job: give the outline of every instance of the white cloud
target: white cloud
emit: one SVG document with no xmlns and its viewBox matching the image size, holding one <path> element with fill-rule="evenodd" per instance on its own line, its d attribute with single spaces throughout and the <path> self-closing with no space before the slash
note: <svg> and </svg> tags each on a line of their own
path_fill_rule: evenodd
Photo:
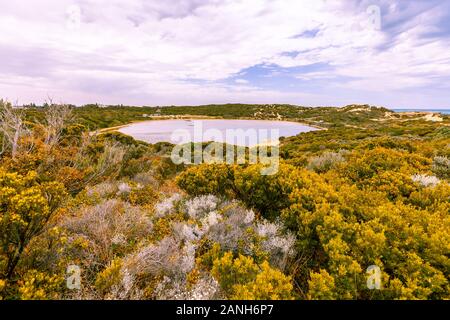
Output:
<svg viewBox="0 0 450 320">
<path fill-rule="evenodd" d="M 235 79 L 235 83 L 240 84 L 248 84 L 249 82 L 248 80 L 242 79 Z"/>
<path fill-rule="evenodd" d="M 48 95 L 75 103 L 91 102 L 149 104 L 187 104 L 215 102 L 267 102 L 316 103 L 320 97 L 304 93 L 287 93 L 279 88 L 261 89 L 249 86 L 247 80 L 237 79 L 234 85 L 221 85 L 216 82 L 237 75 L 244 69 L 260 64 L 275 64 L 285 68 L 303 66 L 318 63 L 331 66 L 328 71 L 313 71 L 292 76 L 304 81 L 315 79 L 323 81 L 326 86 L 358 89 L 363 91 L 394 90 L 433 85 L 450 76 L 450 62 L 448 37 L 423 40 L 424 33 L 436 31 L 435 20 L 441 15 L 438 8 L 417 6 L 413 0 L 409 7 L 395 5 L 386 1 L 379 2 L 384 11 L 382 27 L 404 20 L 394 31 L 372 28 L 366 23 L 371 18 L 366 11 L 370 1 L 248 0 L 178 0 L 169 2 L 134 0 L 127 1 L 49 0 L 34 1 L 32 6 L 25 0 L 11 2 L 1 1 L 0 19 L 0 94 L 13 99 L 42 101 Z M 340 76 L 353 80 L 337 83 L 332 81 Z M 304 37 L 298 36 L 314 30 L 315 36 Z M 300 52 L 296 55 L 286 55 L 285 52 Z M 204 81 L 196 85 L 195 79 Z"/>
</svg>

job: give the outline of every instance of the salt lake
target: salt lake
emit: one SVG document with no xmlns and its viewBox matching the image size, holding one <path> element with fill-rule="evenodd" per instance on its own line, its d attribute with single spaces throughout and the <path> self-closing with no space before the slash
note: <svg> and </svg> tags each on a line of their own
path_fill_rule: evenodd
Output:
<svg viewBox="0 0 450 320">
<path fill-rule="evenodd" d="M 279 136 L 288 137 L 297 135 L 300 133 L 318 130 L 318 129 L 296 122 L 284 121 L 258 120 L 211 119 L 204 120 L 184 119 L 173 119 L 169 120 L 155 120 L 133 123 L 129 125 L 122 127 L 118 131 L 139 140 L 149 143 L 168 142 L 176 144 L 190 142 L 207 142 L 212 141 L 240 145 L 250 146 L 276 140 Z M 255 132 L 257 135 L 257 140 L 250 138 Z M 232 136 L 231 133 L 237 134 L 237 138 Z M 183 139 L 179 138 L 183 135 Z"/>
</svg>

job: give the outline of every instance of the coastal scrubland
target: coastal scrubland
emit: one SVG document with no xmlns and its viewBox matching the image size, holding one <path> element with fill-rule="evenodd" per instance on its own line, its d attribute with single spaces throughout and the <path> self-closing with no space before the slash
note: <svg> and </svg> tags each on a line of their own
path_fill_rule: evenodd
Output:
<svg viewBox="0 0 450 320">
<path fill-rule="evenodd" d="M 0 137 L 2 141 L 0 169 L 0 299 L 394 299 L 450 299 L 450 116 L 421 113 L 396 113 L 381 107 L 354 105 L 338 108 L 327 107 L 313 108 L 288 105 L 218 105 L 177 107 L 73 106 L 52 104 L 14 108 L 7 101 L 0 101 Z M 280 139 L 280 169 L 275 175 L 261 176 L 259 164 L 221 164 L 175 165 L 169 157 L 173 146 L 168 143 L 148 144 L 111 130 L 99 130 L 145 120 L 183 117 L 201 116 L 234 119 L 265 119 L 297 121 L 323 129 Z M 380 269 L 380 289 L 368 286 L 371 265 Z"/>
</svg>

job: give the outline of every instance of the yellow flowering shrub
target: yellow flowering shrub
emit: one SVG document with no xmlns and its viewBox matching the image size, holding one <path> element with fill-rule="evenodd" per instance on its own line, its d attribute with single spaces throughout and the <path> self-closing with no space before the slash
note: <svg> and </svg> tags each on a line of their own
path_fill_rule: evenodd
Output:
<svg viewBox="0 0 450 320">
<path fill-rule="evenodd" d="M 280 163 L 278 172 L 273 175 L 261 175 L 261 170 L 263 166 L 259 164 L 246 167 L 242 167 L 236 168 L 234 176 L 234 187 L 237 192 L 237 196 L 246 204 L 251 207 L 258 209 L 266 218 L 275 218 L 281 210 L 289 206 L 290 202 L 289 196 L 293 189 L 300 186 L 310 186 L 314 180 L 320 180 L 317 174 L 306 170 L 300 170 L 291 165 Z"/>
<path fill-rule="evenodd" d="M 121 275 L 122 261 L 120 258 L 116 258 L 111 261 L 110 265 L 99 273 L 97 275 L 95 282 L 95 287 L 100 293 L 104 294 L 110 290 L 112 286 L 116 285 L 116 284 L 120 283 L 121 279 Z"/>
<path fill-rule="evenodd" d="M 155 192 L 154 187 L 150 185 L 140 188 L 134 187 L 129 194 L 125 198 L 125 200 L 127 200 L 133 205 L 150 205 L 156 202 L 157 198 L 157 196 Z"/>
<path fill-rule="evenodd" d="M 280 139 L 280 162 L 275 175 L 262 175 L 262 164 L 230 165 L 226 164 L 174 165 L 170 156 L 173 145 L 166 143 L 149 145 L 119 133 L 89 134 L 88 130 L 122 124 L 142 117 L 142 109 L 131 117 L 126 108 L 74 108 L 83 115 L 85 126 L 73 123 L 61 124 L 61 135 L 49 145 L 44 108 L 23 109 L 29 119 L 38 118 L 40 123 L 24 122 L 27 128 L 19 139 L 17 153 L 7 147 L 0 156 L 0 299 L 62 299 L 66 298 L 107 299 L 213 298 L 246 299 L 450 299 L 450 192 L 449 177 L 450 141 L 449 116 L 438 122 L 414 119 L 379 108 L 343 108 L 337 111 L 330 108 L 306 109 L 288 106 L 272 106 L 274 113 L 285 118 L 304 119 L 328 128 Z M 262 106 L 235 105 L 218 111 L 219 106 L 188 108 L 191 113 L 230 117 L 257 114 L 268 116 Z M 64 289 L 64 279 L 69 265 L 81 266 L 83 283 L 79 291 Z M 369 271 L 375 267 L 381 289 L 369 288 Z M 172 193 L 177 200 L 154 204 L 159 198 L 164 199 Z M 161 109 L 166 116 L 176 109 L 170 107 Z M 180 115 L 188 109 L 177 109 Z M 91 117 L 100 112 L 102 117 Z"/>
<path fill-rule="evenodd" d="M 289 196 L 295 188 L 308 188 L 317 183 L 322 183 L 322 179 L 315 173 L 304 169 L 300 169 L 288 164 L 280 163 L 278 172 L 273 175 L 261 175 L 263 164 L 258 164 L 246 166 L 234 166 L 202 164 L 188 169 L 178 177 L 177 181 L 179 186 L 191 195 L 206 194 L 213 194 L 221 196 L 227 195 L 231 195 L 238 198 L 250 207 L 257 209 L 264 216 L 268 218 L 275 218 L 281 210 L 289 206 L 290 202 Z"/>
<path fill-rule="evenodd" d="M 237 300 L 289 300 L 293 299 L 293 287 L 291 278 L 283 274 L 281 271 L 271 268 L 268 262 L 264 261 L 260 266 L 261 270 L 256 276 L 255 279 L 245 284 L 238 284 L 234 286 L 234 292 L 230 298 Z"/>
<path fill-rule="evenodd" d="M 187 192 L 192 195 L 212 194 L 225 195 L 229 194 L 232 188 L 233 172 L 233 167 L 225 164 L 202 164 L 202 165 L 191 167 L 179 175 L 176 180 L 178 185 Z"/>
<path fill-rule="evenodd" d="M 310 280 L 308 282 L 309 289 L 308 294 L 308 298 L 312 300 L 332 300 L 336 298 L 336 296 L 334 292 L 335 288 L 335 284 L 334 279 L 326 270 L 321 269 L 320 272 L 311 272 L 310 276 Z"/>
<path fill-rule="evenodd" d="M 24 300 L 37 300 L 58 299 L 63 289 L 64 281 L 64 277 L 60 275 L 49 275 L 45 273 L 35 270 L 30 270 L 25 274 L 19 282 L 19 290 L 20 298 Z"/>
<path fill-rule="evenodd" d="M 254 262 L 252 258 L 241 255 L 234 260 L 232 252 L 226 252 L 222 257 L 215 260 L 211 271 L 212 275 L 216 278 L 223 289 L 227 292 L 231 293 L 234 288 L 233 288 L 236 284 L 245 283 L 249 282 L 255 278 L 258 272 L 258 266 Z"/>
<path fill-rule="evenodd" d="M 0 278 L 0 291 L 1 293 L 6 286 L 6 282 L 5 280 L 1 280 Z M 0 294 L 0 299 L 1 301 L 2 297 Z"/>
<path fill-rule="evenodd" d="M 450 250 L 450 217 L 448 213 L 450 209 L 448 186 L 439 186 L 425 190 L 415 191 L 407 198 L 397 193 L 396 202 L 392 202 L 383 189 L 372 190 L 360 189 L 354 186 L 340 186 L 333 197 L 314 196 L 315 202 L 312 206 L 304 202 L 311 190 L 296 190 L 290 195 L 294 203 L 282 213 L 282 217 L 289 227 L 297 233 L 299 251 L 312 258 L 308 260 L 306 269 L 298 277 L 299 283 L 307 283 L 309 287 L 308 296 L 313 299 L 332 299 L 407 298 L 426 299 L 447 297 L 449 293 L 449 260 L 447 254 Z M 382 290 L 371 291 L 367 287 L 365 270 L 372 265 L 376 265 L 382 270 L 383 282 Z M 412 206 L 411 201 L 421 206 Z M 317 201 L 322 198 L 322 203 Z"/>
<path fill-rule="evenodd" d="M 428 299 L 441 299 L 449 296 L 450 216 L 450 186 L 445 180 L 434 186 L 424 186 L 412 181 L 413 174 L 430 172 L 432 151 L 431 147 L 421 148 L 406 141 L 380 139 L 372 144 L 365 143 L 346 155 L 346 159 L 324 173 L 319 174 L 281 162 L 277 174 L 270 176 L 260 175 L 260 165 L 234 166 L 226 182 L 221 182 L 221 186 L 227 186 L 227 190 L 209 189 L 210 183 L 209 177 L 219 176 L 222 169 L 201 165 L 187 169 L 179 178 L 179 185 L 190 194 L 202 193 L 227 194 L 240 200 L 267 218 L 275 219 L 280 217 L 286 227 L 297 235 L 298 256 L 306 261 L 294 269 L 292 275 L 303 289 L 302 297 L 313 299 L 398 299 L 405 298 Z M 244 277 L 247 273 L 236 273 L 235 260 L 229 255 L 219 256 L 214 262 L 213 273 L 230 275 L 219 277 L 222 286 L 230 293 L 237 288 L 232 279 Z M 382 289 L 373 291 L 368 288 L 366 269 L 374 264 L 381 269 Z M 239 283 L 239 297 L 255 297 L 243 283 Z M 187 182 L 187 177 L 196 177 L 195 184 Z M 212 260 L 207 252 L 203 260 Z M 245 258 L 238 258 L 240 263 L 246 262 Z"/>
<path fill-rule="evenodd" d="M 25 249 L 33 237 L 40 233 L 65 197 L 66 193 L 62 184 L 55 182 L 40 182 L 35 171 L 31 171 L 24 175 L 16 173 L 8 173 L 0 168 L 0 235 L 0 275 L 9 278 L 13 275 L 16 267 Z"/>
<path fill-rule="evenodd" d="M 348 177 L 354 182 L 358 183 L 367 179 L 369 179 L 385 171 L 403 172 L 410 174 L 414 173 L 417 171 L 425 170 L 429 167 L 431 163 L 430 159 L 418 154 L 398 150 L 388 149 L 381 147 L 375 147 L 374 149 L 355 152 L 350 155 L 348 160 L 341 166 L 339 166 L 339 170 L 342 175 Z"/>
<path fill-rule="evenodd" d="M 231 252 L 226 252 L 222 257 L 215 260 L 212 267 L 211 273 L 217 280 L 222 288 L 230 299 L 259 300 L 264 300 L 271 299 L 275 300 L 282 299 L 293 299 L 292 292 L 293 288 L 290 277 L 285 276 L 281 271 L 271 268 L 267 260 L 258 266 L 252 258 L 240 254 L 236 259 Z"/>
</svg>

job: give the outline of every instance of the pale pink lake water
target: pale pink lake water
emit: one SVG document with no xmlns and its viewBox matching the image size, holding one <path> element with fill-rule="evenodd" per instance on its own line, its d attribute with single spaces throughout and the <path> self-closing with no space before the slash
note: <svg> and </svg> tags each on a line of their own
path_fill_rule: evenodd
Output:
<svg viewBox="0 0 450 320">
<path fill-rule="evenodd" d="M 285 121 L 255 120 L 239 120 L 217 119 L 199 120 L 177 119 L 175 120 L 154 120 L 135 123 L 126 126 L 119 129 L 119 132 L 131 136 L 136 139 L 149 143 L 168 142 L 177 144 L 181 141 L 175 139 L 174 133 L 180 133 L 182 129 L 188 141 L 193 142 L 207 142 L 211 141 L 250 146 L 260 143 L 264 143 L 276 137 L 271 130 L 278 130 L 278 134 L 285 137 L 294 136 L 304 132 L 318 130 L 300 123 Z M 249 132 L 255 132 L 258 140 L 256 141 L 247 137 Z M 240 129 L 242 134 L 238 137 L 231 138 L 232 133 Z"/>
</svg>

